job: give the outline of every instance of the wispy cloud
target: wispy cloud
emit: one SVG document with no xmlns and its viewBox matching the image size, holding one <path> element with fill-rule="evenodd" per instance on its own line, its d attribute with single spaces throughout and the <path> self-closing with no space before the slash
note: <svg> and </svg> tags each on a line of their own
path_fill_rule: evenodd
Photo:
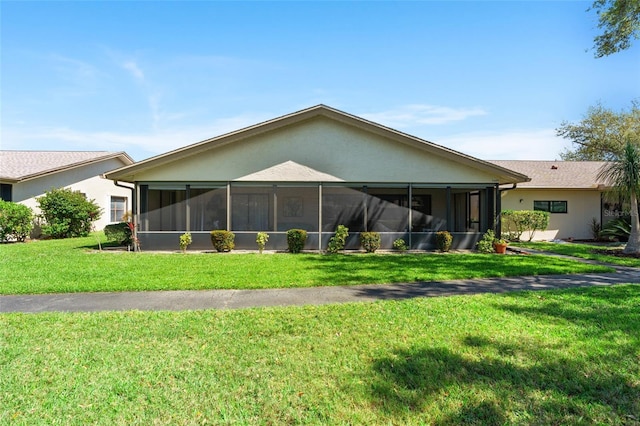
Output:
<svg viewBox="0 0 640 426">
<path fill-rule="evenodd" d="M 484 160 L 555 160 L 560 158 L 560 153 L 566 148 L 570 146 L 570 142 L 556 136 L 554 129 L 538 129 L 520 130 L 506 130 L 502 132 L 475 132 L 459 134 L 433 141 L 447 147 Z"/>
<path fill-rule="evenodd" d="M 129 60 L 122 63 L 121 66 L 126 70 L 137 80 L 141 82 L 145 82 L 145 76 L 143 71 L 142 70 L 135 61 Z"/>
<path fill-rule="evenodd" d="M 89 145 L 91 149 L 113 151 L 125 151 L 137 160 L 169 151 L 249 126 L 270 118 L 262 115 L 247 114 L 212 120 L 211 125 L 161 129 L 153 129 L 146 132 L 131 133 L 123 132 L 95 131 L 82 131 L 66 127 L 32 128 L 2 128 L 2 149 L 29 150 L 86 150 Z"/>
<path fill-rule="evenodd" d="M 487 115 L 486 111 L 480 108 L 456 108 L 443 106 L 420 104 L 410 104 L 395 109 L 374 113 L 369 113 L 359 114 L 364 118 L 391 127 L 403 128 L 419 125 L 438 125 L 465 120 L 470 117 Z"/>
</svg>

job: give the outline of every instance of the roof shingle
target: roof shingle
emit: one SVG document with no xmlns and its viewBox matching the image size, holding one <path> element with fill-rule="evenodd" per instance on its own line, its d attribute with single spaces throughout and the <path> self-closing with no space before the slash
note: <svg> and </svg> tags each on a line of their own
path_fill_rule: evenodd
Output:
<svg viewBox="0 0 640 426">
<path fill-rule="evenodd" d="M 568 189 L 597 189 L 605 184 L 602 180 L 597 178 L 598 173 L 606 162 L 600 161 L 535 161 L 513 160 L 493 160 L 489 162 L 497 165 L 526 175 L 530 177 L 532 181 L 517 184 L 519 188 L 545 188 Z"/>
<path fill-rule="evenodd" d="M 120 153 L 104 151 L 0 151 L 0 179 L 19 181 L 58 171 L 67 169 L 79 166 L 99 160 L 117 156 L 123 156 L 133 163 L 126 153 Z"/>
</svg>

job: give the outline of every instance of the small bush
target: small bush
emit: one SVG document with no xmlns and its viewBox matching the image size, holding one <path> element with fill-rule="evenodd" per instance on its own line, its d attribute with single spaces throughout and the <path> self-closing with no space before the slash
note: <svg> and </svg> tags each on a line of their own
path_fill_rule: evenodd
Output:
<svg viewBox="0 0 640 426">
<path fill-rule="evenodd" d="M 381 242 L 381 238 L 379 232 L 360 232 L 360 239 L 361 245 L 367 253 L 373 253 L 380 248 Z"/>
<path fill-rule="evenodd" d="M 630 235 L 631 229 L 631 219 L 629 215 L 625 217 L 620 217 L 610 221 L 602 228 L 600 235 L 607 238 L 612 239 L 617 239 L 618 241 L 627 242 Z"/>
<path fill-rule="evenodd" d="M 494 231 L 490 229 L 486 231 L 481 240 L 476 243 L 476 247 L 479 252 L 487 254 L 495 252 L 494 245 L 495 235 Z"/>
<path fill-rule="evenodd" d="M 300 229 L 291 229 L 287 231 L 287 240 L 288 248 L 291 253 L 299 253 L 304 247 L 307 237 L 307 231 Z"/>
<path fill-rule="evenodd" d="M 0 199 L 0 241 L 5 241 L 10 238 L 14 239 L 19 242 L 24 242 L 31 232 L 33 228 L 33 212 L 29 207 L 13 202 L 4 201 Z"/>
<path fill-rule="evenodd" d="M 104 233 L 108 241 L 117 243 L 121 245 L 130 245 L 132 242 L 132 233 L 128 223 L 126 222 L 121 222 L 119 223 L 111 224 L 107 225 L 104 229 Z"/>
<path fill-rule="evenodd" d="M 264 232 L 258 232 L 256 236 L 256 242 L 258 246 L 260 254 L 261 253 L 262 253 L 268 241 L 269 237 L 268 233 Z"/>
<path fill-rule="evenodd" d="M 179 240 L 180 248 L 183 253 L 186 252 L 187 247 L 192 243 L 192 238 L 191 234 L 188 232 L 180 236 Z"/>
<path fill-rule="evenodd" d="M 101 218 L 101 210 L 94 200 L 87 200 L 85 196 L 78 191 L 73 191 L 70 189 L 53 189 L 46 192 L 44 196 L 36 198 L 38 204 L 46 223 L 42 227 L 43 233 L 55 239 L 78 237 L 83 237 L 88 235 L 92 228 L 92 222 Z"/>
<path fill-rule="evenodd" d="M 235 234 L 229 231 L 223 230 L 215 230 L 211 232 L 211 240 L 214 247 L 218 252 L 227 252 L 233 250 L 235 246 Z"/>
<path fill-rule="evenodd" d="M 503 210 L 501 214 L 503 224 L 506 229 L 506 233 L 511 238 L 519 241 L 523 233 L 526 231 L 530 232 L 528 241 L 532 240 L 536 231 L 544 231 L 548 226 L 550 218 L 550 213 L 543 211 L 517 210 Z"/>
<path fill-rule="evenodd" d="M 348 228 L 343 225 L 338 225 L 335 234 L 330 238 L 327 249 L 328 253 L 337 253 L 342 250 L 343 250 L 346 244 L 346 240 L 348 236 Z"/>
<path fill-rule="evenodd" d="M 438 249 L 442 252 L 448 252 L 451 247 L 453 238 L 451 234 L 447 231 L 440 231 L 436 233 L 436 245 Z"/>
<path fill-rule="evenodd" d="M 594 217 L 592 217 L 590 224 L 590 230 L 592 238 L 595 241 L 599 241 L 603 238 L 602 237 L 601 233 L 602 229 L 600 222 Z"/>
<path fill-rule="evenodd" d="M 408 248 L 407 244 L 404 239 L 402 239 L 400 238 L 393 241 L 392 246 L 394 249 L 402 252 L 406 251 Z"/>
</svg>

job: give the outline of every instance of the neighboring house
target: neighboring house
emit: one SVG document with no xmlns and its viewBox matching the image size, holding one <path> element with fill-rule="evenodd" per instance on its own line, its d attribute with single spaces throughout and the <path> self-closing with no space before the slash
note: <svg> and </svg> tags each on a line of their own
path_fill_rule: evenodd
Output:
<svg viewBox="0 0 640 426">
<path fill-rule="evenodd" d="M 131 210 L 131 189 L 115 185 L 113 181 L 101 177 L 105 172 L 133 164 L 133 160 L 125 152 L 85 151 L 0 151 L 0 196 L 3 200 L 17 202 L 31 207 L 35 213 L 39 213 L 36 199 L 52 188 L 68 188 L 85 194 L 88 199 L 93 199 L 102 209 L 102 218 L 95 222 L 95 228 L 101 231 L 107 224 L 119 221 L 127 210 Z"/>
<path fill-rule="evenodd" d="M 434 249 L 435 231 L 448 230 L 454 234 L 454 247 L 472 248 L 484 232 L 494 226 L 494 219 L 500 208 L 499 186 L 527 182 L 527 176 L 331 108 L 323 105 L 314 107 L 194 144 L 106 173 L 107 178 L 135 185 L 134 211 L 137 235 L 144 249 L 177 249 L 181 233 L 192 232 L 194 249 L 211 249 L 210 230 L 227 229 L 236 233 L 236 248 L 256 249 L 256 233 L 262 231 L 271 234 L 267 248 L 286 249 L 286 230 L 299 227 L 308 231 L 307 249 L 324 249 L 339 224 L 347 225 L 351 234 L 346 248 L 359 248 L 358 234 L 363 231 L 381 232 L 383 247 L 390 248 L 394 239 L 402 238 L 413 248 Z"/>
<path fill-rule="evenodd" d="M 523 161 L 509 160 L 507 161 L 490 161 L 496 165 L 516 171 L 531 177 L 531 182 L 519 183 L 515 189 L 502 191 L 502 209 L 521 210 L 542 210 L 550 212 L 550 223 L 546 231 L 534 233 L 534 240 L 573 239 L 592 239 L 591 225 L 593 219 L 602 224 L 606 224 L 610 220 L 620 216 L 620 207 L 603 199 L 602 195 L 606 188 L 605 184 L 597 176 L 605 162 L 597 161 Z M 522 237 L 528 238 L 528 234 Z"/>
</svg>

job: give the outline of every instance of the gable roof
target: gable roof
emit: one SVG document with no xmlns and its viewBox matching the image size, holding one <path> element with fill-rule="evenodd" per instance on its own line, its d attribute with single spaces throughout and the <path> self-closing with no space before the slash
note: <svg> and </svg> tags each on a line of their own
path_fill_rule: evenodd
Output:
<svg viewBox="0 0 640 426">
<path fill-rule="evenodd" d="M 251 137 L 269 132 L 309 120 L 318 117 L 322 117 L 381 136 L 402 144 L 408 145 L 446 159 L 454 161 L 462 165 L 498 176 L 500 183 L 511 183 L 528 181 L 528 177 L 524 175 L 502 167 L 410 135 L 335 109 L 322 104 L 313 107 L 289 114 L 232 132 L 215 137 L 168 152 L 104 174 L 109 179 L 132 182 L 136 181 L 136 175 L 149 170 L 234 143 Z"/>
<path fill-rule="evenodd" d="M 599 161 L 532 161 L 510 160 L 490 161 L 497 165 L 525 174 L 531 178 L 531 181 L 518 184 L 518 188 L 546 189 L 597 189 L 602 190 L 606 185 L 604 181 L 597 178 L 598 173 L 607 162 Z"/>
<path fill-rule="evenodd" d="M 16 183 L 92 164 L 116 158 L 121 160 L 124 164 L 129 165 L 134 163 L 133 159 L 123 152 L 91 151 L 0 151 L 0 180 L 11 183 Z"/>
</svg>

